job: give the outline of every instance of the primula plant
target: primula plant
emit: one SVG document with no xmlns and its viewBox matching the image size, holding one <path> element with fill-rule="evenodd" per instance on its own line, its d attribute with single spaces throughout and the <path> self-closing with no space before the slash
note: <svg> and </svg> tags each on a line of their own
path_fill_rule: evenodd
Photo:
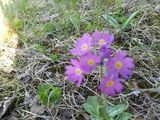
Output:
<svg viewBox="0 0 160 120">
<path fill-rule="evenodd" d="M 75 42 L 74 44 L 74 48 L 70 50 L 70 53 L 75 57 L 71 59 L 71 64 L 67 66 L 66 65 L 66 70 L 67 80 L 71 82 L 76 84 L 78 87 L 82 84 L 85 79 L 85 74 L 89 74 L 90 73 L 94 70 L 96 70 L 97 66 L 100 66 L 101 70 L 100 69 L 101 78 L 101 82 L 99 86 L 98 85 L 98 90 L 107 96 L 114 96 L 122 92 L 124 82 L 130 78 L 132 74 L 132 71 L 134 67 L 133 59 L 129 57 L 126 50 L 121 50 L 119 49 L 115 51 L 111 49 L 111 45 L 113 44 L 114 40 L 114 35 L 112 35 L 107 32 L 101 32 L 97 31 L 91 34 L 87 33 L 84 34 L 82 38 L 78 38 Z M 102 68 L 105 68 L 105 73 L 101 73 L 103 72 Z"/>
<path fill-rule="evenodd" d="M 70 50 L 71 54 L 75 56 L 75 58 L 71 59 L 71 65 L 66 66 L 66 71 L 67 79 L 78 86 L 80 86 L 85 79 L 84 78 L 84 74 L 88 74 L 94 70 L 95 70 L 98 65 L 103 66 L 105 66 L 106 70 L 105 69 L 106 72 L 103 77 L 101 83 L 98 88 L 100 91 L 108 96 L 113 96 L 117 94 L 122 92 L 123 88 L 122 82 L 123 84 L 125 79 L 126 81 L 132 74 L 132 70 L 134 66 L 133 59 L 129 57 L 128 58 L 127 51 L 123 50 L 118 50 L 114 52 L 113 51 L 110 47 L 113 43 L 114 39 L 114 36 L 109 34 L 108 32 L 101 32 L 97 31 L 90 35 L 89 33 L 85 33 L 82 38 L 78 38 L 74 44 L 74 48 Z"/>
</svg>

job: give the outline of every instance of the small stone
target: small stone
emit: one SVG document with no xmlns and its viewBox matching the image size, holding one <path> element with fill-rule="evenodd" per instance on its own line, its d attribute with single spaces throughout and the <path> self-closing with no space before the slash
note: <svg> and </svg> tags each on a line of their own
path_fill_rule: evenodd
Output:
<svg viewBox="0 0 160 120">
<path fill-rule="evenodd" d="M 160 12 L 160 5 L 156 5 L 155 8 L 156 11 L 159 12 Z"/>
</svg>

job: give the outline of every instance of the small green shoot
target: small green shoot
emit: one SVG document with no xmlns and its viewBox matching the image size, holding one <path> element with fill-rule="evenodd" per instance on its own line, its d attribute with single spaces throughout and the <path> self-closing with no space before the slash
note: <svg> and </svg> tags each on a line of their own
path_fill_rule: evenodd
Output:
<svg viewBox="0 0 160 120">
<path fill-rule="evenodd" d="M 132 114 L 127 112 L 123 112 L 118 116 L 118 120 L 129 120 L 130 119 Z"/>
<path fill-rule="evenodd" d="M 53 61 L 57 61 L 58 59 L 58 58 L 57 54 L 53 54 L 53 52 L 50 57 Z"/>
<path fill-rule="evenodd" d="M 110 24 L 115 28 L 118 28 L 119 26 L 119 25 L 116 19 L 115 19 L 111 16 L 109 15 L 108 19 Z"/>
<path fill-rule="evenodd" d="M 35 50 L 36 50 L 41 53 L 44 53 L 45 52 L 44 47 L 43 45 L 39 44 L 34 44 L 34 46 Z"/>
<path fill-rule="evenodd" d="M 41 103 L 47 106 L 49 106 L 53 104 L 55 104 L 60 101 L 61 95 L 61 89 L 57 87 L 54 87 L 50 84 L 46 83 L 46 84 L 39 85 L 38 88 L 38 96 Z"/>
<path fill-rule="evenodd" d="M 95 96 L 90 96 L 87 98 L 87 102 L 85 104 L 84 102 L 84 107 L 86 111 L 90 114 L 92 119 L 101 120 L 103 120 L 107 117 L 105 113 L 105 108 L 101 105 L 100 105 L 97 97 Z"/>
<path fill-rule="evenodd" d="M 126 29 L 133 19 L 139 12 L 139 10 L 136 11 L 130 15 L 130 16 L 122 26 L 120 29 L 121 33 L 122 32 Z"/>
<path fill-rule="evenodd" d="M 117 32 L 121 32 L 125 31 L 125 30 L 129 25 L 133 19 L 139 12 L 139 10 L 137 10 L 137 11 L 131 14 L 129 18 L 125 20 L 123 16 L 119 17 L 118 19 L 122 21 L 123 21 L 122 26 L 113 16 L 115 15 L 112 14 L 107 17 L 109 24 L 115 28 L 116 30 L 117 28 Z"/>
<path fill-rule="evenodd" d="M 23 16 L 26 11 L 28 6 L 28 0 L 12 0 L 11 2 L 10 0 L 8 4 L 3 4 L 2 0 L 1 2 L 0 0 L 0 5 L 2 9 L 3 14 L 4 12 L 5 17 L 6 17 L 10 20 L 12 20 L 15 16 L 19 16 L 21 13 Z"/>
<path fill-rule="evenodd" d="M 106 112 L 110 117 L 114 117 L 120 114 L 126 110 L 128 109 L 128 105 L 124 104 L 120 104 L 116 105 L 114 107 L 110 106 L 107 106 L 106 111 Z"/>
<path fill-rule="evenodd" d="M 128 109 L 128 105 L 124 104 L 120 104 L 113 106 L 108 105 L 106 106 L 103 105 L 101 101 L 100 103 L 98 99 L 96 96 L 90 96 L 87 98 L 87 102 L 84 105 L 85 110 L 91 115 L 92 120 L 129 120 L 131 118 L 131 114 L 127 112 L 124 112 Z"/>
<path fill-rule="evenodd" d="M 73 15 L 70 15 L 69 19 L 72 24 L 78 33 L 80 32 L 80 24 L 81 22 L 80 15 L 76 10 Z"/>
<path fill-rule="evenodd" d="M 13 24 L 12 22 L 13 28 L 15 28 L 16 30 L 20 30 L 22 27 L 22 23 L 20 19 L 16 17 L 16 18 L 13 19 Z"/>
<path fill-rule="evenodd" d="M 52 23 L 47 23 L 43 26 L 45 27 L 43 28 L 45 32 L 52 32 L 53 31 L 53 27 Z"/>
</svg>

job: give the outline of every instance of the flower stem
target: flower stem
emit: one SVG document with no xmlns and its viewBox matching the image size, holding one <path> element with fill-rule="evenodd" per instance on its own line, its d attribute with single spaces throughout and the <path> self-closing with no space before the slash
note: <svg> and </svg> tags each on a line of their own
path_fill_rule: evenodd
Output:
<svg viewBox="0 0 160 120">
<path fill-rule="evenodd" d="M 107 106 L 106 101 L 106 97 L 102 92 L 101 96 L 102 100 L 103 110 L 105 111 Z M 102 84 L 103 74 L 103 65 L 104 64 L 100 65 L 100 81 Z M 107 114 L 104 112 L 103 114 L 105 118 L 107 118 Z"/>
<path fill-rule="evenodd" d="M 102 82 L 103 74 L 103 65 L 101 65 L 100 68 L 100 82 Z M 106 97 L 103 93 L 101 96 L 102 98 L 103 105 L 106 107 Z"/>
<path fill-rule="evenodd" d="M 100 69 L 100 82 L 102 82 L 103 72 L 103 66 L 101 64 Z"/>
</svg>

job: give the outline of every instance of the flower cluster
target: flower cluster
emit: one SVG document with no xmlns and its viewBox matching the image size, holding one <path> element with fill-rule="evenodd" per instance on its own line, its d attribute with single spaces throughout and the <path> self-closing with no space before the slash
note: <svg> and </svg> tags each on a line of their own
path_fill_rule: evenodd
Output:
<svg viewBox="0 0 160 120">
<path fill-rule="evenodd" d="M 113 51 L 110 47 L 113 43 L 115 37 L 107 32 L 101 32 L 97 31 L 91 34 L 87 33 L 84 34 L 82 38 L 78 38 L 75 42 L 74 44 L 74 48 L 70 50 L 71 54 L 75 56 L 76 57 L 75 59 L 71 59 L 71 65 L 66 66 L 66 70 L 67 80 L 68 80 L 74 83 L 78 86 L 80 86 L 84 79 L 84 75 L 91 72 L 96 69 L 97 65 L 104 65 L 106 69 L 107 72 L 103 78 L 101 83 L 98 88 L 101 92 L 109 96 L 114 96 L 114 95 L 122 92 L 123 88 L 122 82 L 125 80 L 123 79 L 127 80 L 132 74 L 132 70 L 134 66 L 133 59 L 127 56 L 127 51 L 123 50 L 118 50 L 114 52 Z"/>
</svg>

